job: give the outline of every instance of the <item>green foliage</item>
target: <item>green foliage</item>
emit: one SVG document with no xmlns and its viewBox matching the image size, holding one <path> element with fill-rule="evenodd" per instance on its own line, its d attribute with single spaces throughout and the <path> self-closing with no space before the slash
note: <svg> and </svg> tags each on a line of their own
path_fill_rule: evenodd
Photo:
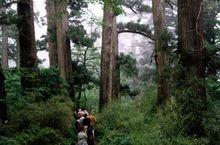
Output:
<svg viewBox="0 0 220 145">
<path fill-rule="evenodd" d="M 142 24 L 131 22 L 129 22 L 125 24 L 123 23 L 121 23 L 117 24 L 118 32 L 120 33 L 125 31 L 126 33 L 126 31 L 139 34 L 144 36 L 153 40 L 154 39 L 152 34 L 152 30 L 149 25 Z"/>
<path fill-rule="evenodd" d="M 8 10 L 10 11 L 5 12 L 7 11 L 3 12 L 0 12 L 0 20 L 1 20 L 0 24 L 10 25 L 17 24 L 19 21 L 20 20 L 16 14 L 16 11 L 14 10 Z"/>
<path fill-rule="evenodd" d="M 20 129 L 19 130 L 23 129 L 28 128 L 32 125 L 38 124 L 39 125 L 43 127 L 48 127 L 56 129 L 58 129 L 64 133 L 67 131 L 71 124 L 73 117 L 72 111 L 73 105 L 70 103 L 71 101 L 67 99 L 58 97 L 54 97 L 46 102 L 41 103 L 37 103 L 27 104 L 26 105 L 23 109 L 17 111 L 17 113 L 13 115 L 12 121 L 16 128 Z"/>
<path fill-rule="evenodd" d="M 59 72 L 57 68 L 50 68 L 48 69 L 41 69 L 39 75 L 39 83 L 38 81 L 39 86 L 36 91 L 41 94 L 41 96 L 38 100 L 42 101 L 43 100 L 47 100 L 47 99 L 52 97 L 53 96 L 59 95 L 64 92 L 64 88 L 65 90 L 67 86 L 66 85 L 60 77 Z"/>
<path fill-rule="evenodd" d="M 101 137 L 100 144 L 103 145 L 108 144 L 117 145 L 121 144 L 122 145 L 131 145 L 135 144 L 133 139 L 132 138 L 132 133 L 133 133 L 139 129 L 141 129 L 144 122 L 143 114 L 141 114 L 137 111 L 134 111 L 135 106 L 134 106 L 130 104 L 121 104 L 117 103 L 109 106 L 99 115 L 98 120 L 102 121 L 98 125 L 98 129 L 99 133 L 98 136 Z"/>
<path fill-rule="evenodd" d="M 14 139 L 6 137 L 0 136 L 0 144 L 3 145 L 16 145 L 16 141 Z"/>
<path fill-rule="evenodd" d="M 130 77 L 137 76 L 138 74 L 138 70 L 136 65 L 137 65 L 136 59 L 132 57 L 132 56 L 128 54 L 128 55 L 123 54 L 125 53 L 120 53 L 119 58 L 119 62 L 121 74 L 122 72 L 126 77 Z"/>
<path fill-rule="evenodd" d="M 122 2 L 122 0 L 102 0 L 104 1 L 104 5 L 107 7 L 111 7 L 113 11 L 116 16 L 122 14 L 123 12 L 123 10 L 121 6 Z"/>
<path fill-rule="evenodd" d="M 16 112 L 16 110 L 23 107 L 24 106 L 23 101 L 24 101 L 21 97 L 22 89 L 20 83 L 20 71 L 16 69 L 12 69 L 10 70 L 6 70 L 4 73 L 6 78 L 5 83 L 6 90 L 7 94 L 7 103 L 9 107 L 9 110 L 11 110 L 11 112 Z"/>
<path fill-rule="evenodd" d="M 49 145 L 59 145 L 61 143 L 62 139 L 62 135 L 58 133 L 53 129 L 49 128 L 44 128 L 42 129 L 36 126 L 35 126 L 30 129 L 26 130 L 21 133 L 17 134 L 15 138 L 16 142 L 17 142 L 16 145 L 38 145 L 42 144 Z"/>
<path fill-rule="evenodd" d="M 38 87 L 28 92 L 23 92 L 23 91 L 20 85 L 20 71 L 16 69 L 12 69 L 5 71 L 6 80 L 7 100 L 9 119 L 9 125 L 5 128 L 0 126 L 0 134 L 4 135 L 3 139 L 0 143 L 7 145 L 28 145 L 43 144 L 54 145 L 58 144 L 69 145 L 75 140 L 76 140 L 74 123 L 73 120 L 73 112 L 74 104 L 69 97 L 65 97 L 67 88 L 64 81 L 59 77 L 58 70 L 54 68 L 44 69 L 40 70 L 38 78 Z"/>
<path fill-rule="evenodd" d="M 135 58 L 130 54 L 124 55 L 126 54 L 120 53 L 119 57 L 118 62 L 120 66 L 120 94 L 123 96 L 128 96 L 132 98 L 139 94 L 139 89 L 135 86 L 133 86 L 132 82 L 133 80 L 131 79 L 137 79 L 138 73 L 137 63 Z"/>
<path fill-rule="evenodd" d="M 175 44 L 176 42 L 174 41 L 176 41 L 172 33 L 167 29 L 163 30 L 160 34 L 160 38 L 162 43 L 166 43 L 161 45 L 165 47 L 161 48 L 161 51 L 163 51 L 167 53 L 168 54 L 169 54 L 174 50 L 172 49 L 176 48 L 176 44 Z"/>
<path fill-rule="evenodd" d="M 87 36 L 87 33 L 83 26 L 84 25 L 78 25 L 76 26 L 70 26 L 70 28 L 68 34 L 74 44 L 87 47 L 92 47 L 94 42 L 94 40 Z"/>
<path fill-rule="evenodd" d="M 208 93 L 211 98 L 211 99 L 215 99 L 219 100 L 220 88 L 220 84 L 218 78 L 219 77 L 211 76 L 208 78 L 207 79 L 207 87 Z"/>
<path fill-rule="evenodd" d="M 68 0 L 68 4 L 70 9 L 71 9 L 71 11 L 70 15 L 72 16 L 81 17 L 82 10 L 83 8 L 87 8 L 88 6 L 88 2 L 87 4 L 86 0 L 79 0 L 81 1 L 77 0 Z"/>
<path fill-rule="evenodd" d="M 178 107 L 176 102 L 173 97 L 170 102 L 161 108 L 158 108 L 156 104 L 157 100 L 156 93 L 156 86 L 150 86 L 147 90 L 145 94 L 142 98 L 137 98 L 134 102 L 128 103 L 114 103 L 108 106 L 102 113 L 98 115 L 98 119 L 97 130 L 100 143 L 102 145 L 110 144 L 115 145 L 178 145 L 198 145 L 219 144 L 216 142 L 216 138 L 208 139 L 210 138 L 201 138 L 187 137 L 182 135 L 179 124 L 181 120 L 178 115 Z M 215 141 L 211 140 L 214 139 Z"/>
<path fill-rule="evenodd" d="M 123 0 L 122 3 L 122 5 L 132 10 L 135 14 L 139 13 L 141 14 L 145 12 L 146 13 L 151 13 L 152 11 L 151 6 L 147 5 L 144 0 Z"/>
</svg>

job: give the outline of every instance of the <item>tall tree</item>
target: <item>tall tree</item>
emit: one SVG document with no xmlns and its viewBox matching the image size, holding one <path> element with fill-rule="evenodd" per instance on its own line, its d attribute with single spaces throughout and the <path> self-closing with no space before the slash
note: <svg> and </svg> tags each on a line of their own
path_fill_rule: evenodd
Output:
<svg viewBox="0 0 220 145">
<path fill-rule="evenodd" d="M 112 30 L 113 35 L 112 44 L 112 54 L 111 58 L 112 64 L 112 98 L 113 100 L 117 100 L 119 99 L 120 85 L 120 67 L 119 60 L 118 39 L 118 35 L 116 19 L 116 14 L 113 19 L 113 24 L 112 24 L 113 26 Z"/>
<path fill-rule="evenodd" d="M 2 61 L 2 67 L 3 69 L 7 69 L 9 67 L 8 64 L 8 34 L 7 27 L 8 26 L 4 25 L 2 27 L 2 58 L 1 63 Z"/>
<path fill-rule="evenodd" d="M 37 72 L 37 67 L 38 63 L 37 58 L 35 44 L 35 40 L 34 21 L 33 4 L 33 0 L 21 0 L 23 1 L 19 1 L 17 5 L 17 11 L 19 19 L 20 20 L 17 26 L 18 28 L 19 34 L 20 54 L 20 67 L 24 70 L 21 77 L 21 84 L 24 89 L 33 87 L 35 84 L 36 78 L 32 76 L 34 75 L 35 76 Z"/>
<path fill-rule="evenodd" d="M 7 119 L 7 112 L 6 97 L 5 85 L 4 83 L 5 79 L 2 68 L 1 67 L 1 63 L 0 66 L 0 120 L 4 123 L 6 123 Z"/>
<path fill-rule="evenodd" d="M 17 68 L 20 68 L 20 46 L 19 39 L 19 35 L 20 34 L 16 33 L 16 55 L 17 59 L 16 60 L 16 64 Z"/>
<path fill-rule="evenodd" d="M 4 23 L 1 27 L 2 29 L 2 57 L 1 61 L 2 67 L 3 69 L 7 69 L 8 67 L 8 34 L 7 27 Z M 5 9 L 6 11 L 5 7 L 1 7 L 0 9 L 0 13 L 1 12 L 5 13 Z"/>
<path fill-rule="evenodd" d="M 207 43 L 206 42 L 205 53 L 205 63 L 207 71 L 207 75 L 215 75 L 217 74 L 219 69 L 220 69 L 220 63 L 218 57 L 218 51 L 220 50 L 217 42 L 218 40 L 218 35 L 219 31 L 217 27 L 216 27 L 219 22 L 216 18 L 220 11 L 220 4 L 218 1 L 214 1 L 204 0 L 204 8 L 203 12 L 204 22 L 204 28 L 205 34 L 204 36 Z"/>
<path fill-rule="evenodd" d="M 56 30 L 57 30 L 56 27 L 56 15 L 55 4 L 55 0 L 46 0 L 46 4 L 47 20 L 47 40 L 48 44 L 49 56 L 50 66 L 53 66 L 58 67 L 58 58 L 57 47 Z"/>
<path fill-rule="evenodd" d="M 165 19 L 165 1 L 163 0 L 152 0 L 153 11 L 154 29 L 155 50 L 155 58 L 157 74 L 157 90 L 158 104 L 160 105 L 167 101 L 170 97 L 170 83 L 168 75 L 167 77 L 168 73 L 166 71 L 168 67 L 168 59 L 169 61 L 167 49 L 168 47 L 168 43 L 166 39 L 164 38 L 167 32 Z"/>
<path fill-rule="evenodd" d="M 178 0 L 178 31 L 179 41 L 178 50 L 180 54 L 181 66 L 181 73 L 179 76 L 178 84 L 183 92 L 180 97 L 183 96 L 181 102 L 181 114 L 185 117 L 183 122 L 184 126 L 184 131 L 189 135 L 200 137 L 205 135 L 205 128 L 203 124 L 204 122 L 204 112 L 206 109 L 206 91 L 204 75 L 205 73 L 204 60 L 203 62 L 204 56 L 204 40 L 202 24 L 202 0 L 189 0 L 185 1 L 181 0 Z"/>
<path fill-rule="evenodd" d="M 119 81 L 119 75 L 117 59 L 118 51 L 118 42 L 116 18 L 116 14 L 115 14 L 111 5 L 108 1 L 104 1 L 104 9 L 103 22 L 102 41 L 101 62 L 101 66 L 100 87 L 100 110 L 112 99 L 118 98 L 118 94 L 119 88 L 117 85 L 120 84 Z"/>
<path fill-rule="evenodd" d="M 72 70 L 71 52 L 70 47 L 70 40 L 67 35 L 67 33 L 69 28 L 68 21 L 67 2 L 68 1 L 59 0 L 55 0 L 56 19 L 56 37 L 57 45 L 58 61 L 58 65 L 61 75 L 61 77 L 67 80 L 69 80 L 71 76 Z"/>
</svg>

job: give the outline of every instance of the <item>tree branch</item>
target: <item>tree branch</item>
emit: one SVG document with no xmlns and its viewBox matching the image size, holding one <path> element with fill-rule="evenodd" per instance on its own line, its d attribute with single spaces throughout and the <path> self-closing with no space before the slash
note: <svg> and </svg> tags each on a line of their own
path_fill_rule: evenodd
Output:
<svg viewBox="0 0 220 145">
<path fill-rule="evenodd" d="M 133 33 L 141 35 L 148 38 L 152 40 L 154 40 L 153 35 L 145 33 L 135 30 L 120 30 L 119 29 L 118 34 L 125 33 Z"/>
</svg>

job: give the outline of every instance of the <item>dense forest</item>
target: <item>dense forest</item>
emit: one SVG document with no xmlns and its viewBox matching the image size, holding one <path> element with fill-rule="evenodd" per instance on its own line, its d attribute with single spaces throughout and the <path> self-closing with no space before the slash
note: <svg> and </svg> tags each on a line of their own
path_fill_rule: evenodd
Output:
<svg viewBox="0 0 220 145">
<path fill-rule="evenodd" d="M 0 0 L 0 133 L 0 145 L 220 145 L 220 2 L 216 0 Z M 40 16 L 42 11 L 35 12 L 35 8 L 39 3 L 44 4 L 45 16 Z M 45 34 L 36 28 L 38 24 L 47 29 Z M 40 54 L 46 54 L 47 58 L 41 59 Z M 36 34 L 41 35 L 38 39 Z M 45 65 L 46 61 L 50 65 Z"/>
</svg>

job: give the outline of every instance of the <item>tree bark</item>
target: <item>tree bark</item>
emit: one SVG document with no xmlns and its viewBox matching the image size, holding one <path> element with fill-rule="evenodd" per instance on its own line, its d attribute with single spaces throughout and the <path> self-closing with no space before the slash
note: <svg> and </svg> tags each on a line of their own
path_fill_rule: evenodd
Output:
<svg viewBox="0 0 220 145">
<path fill-rule="evenodd" d="M 179 82 L 183 85 L 181 89 L 186 89 L 191 91 L 186 95 L 185 101 L 182 102 L 182 109 L 181 111 L 183 115 L 188 116 L 193 113 L 193 116 L 184 122 L 186 126 L 185 127 L 185 132 L 189 135 L 200 137 L 205 135 L 205 128 L 203 124 L 204 120 L 203 119 L 203 114 L 206 109 L 207 102 L 206 99 L 205 75 L 205 68 L 203 59 L 204 57 L 204 41 L 202 23 L 202 0 L 189 0 L 185 1 L 181 0 L 178 0 L 178 29 L 179 41 L 178 50 L 180 54 L 180 58 L 182 67 L 183 67 L 182 72 L 179 77 Z"/>
<path fill-rule="evenodd" d="M 8 63 L 8 32 L 7 27 L 8 26 L 4 25 L 2 27 L 2 61 L 1 59 L 2 63 L 2 68 L 4 69 L 8 69 L 9 68 Z"/>
<path fill-rule="evenodd" d="M 19 35 L 17 32 L 16 37 L 16 49 L 17 47 L 16 54 L 17 57 L 16 62 L 16 67 L 19 68 L 20 68 L 20 46 L 19 39 Z"/>
<path fill-rule="evenodd" d="M 34 26 L 33 7 L 33 0 L 23 0 L 18 2 L 18 6 L 17 10 L 20 20 L 17 26 L 18 26 L 19 35 L 20 53 L 20 66 L 23 70 L 21 77 L 21 84 L 24 89 L 28 89 L 34 87 L 36 84 L 37 69 L 38 63 L 36 52 L 35 43 L 35 35 Z"/>
<path fill-rule="evenodd" d="M 50 66 L 57 67 L 58 67 L 58 58 L 57 47 L 56 30 L 57 30 L 56 27 L 56 17 L 55 4 L 55 0 L 46 0 L 46 4 L 47 18 L 47 38 L 48 46 L 49 56 Z"/>
<path fill-rule="evenodd" d="M 113 100 L 117 100 L 119 99 L 120 89 L 120 70 L 118 54 L 118 35 L 117 26 L 116 15 L 114 15 L 112 25 L 113 31 L 112 38 L 113 36 L 112 41 L 112 98 Z"/>
<path fill-rule="evenodd" d="M 5 122 L 6 124 L 7 118 L 7 111 L 6 98 L 5 83 L 4 85 L 5 78 L 0 64 L 0 119 L 4 125 Z"/>
<path fill-rule="evenodd" d="M 72 70 L 71 49 L 70 51 L 70 40 L 67 36 L 68 28 L 69 30 L 68 21 L 67 4 L 65 1 L 61 0 L 57 0 L 55 1 L 56 19 L 57 17 L 56 26 L 56 31 L 57 39 L 56 37 L 57 45 L 58 61 L 58 65 L 60 72 L 61 77 L 65 79 L 65 80 L 69 80 L 71 78 Z"/>
<path fill-rule="evenodd" d="M 170 82 L 169 77 L 167 72 L 168 64 L 169 59 L 167 50 L 168 44 L 167 40 L 161 37 L 163 37 L 163 35 L 166 35 L 167 29 L 166 30 L 165 5 L 165 1 L 163 0 L 152 0 L 153 11 L 154 29 L 155 50 L 155 57 L 157 76 L 157 89 L 158 105 L 160 105 L 164 103 L 169 100 L 170 96 Z"/>
<path fill-rule="evenodd" d="M 105 3 L 104 6 L 103 27 L 102 38 L 102 42 L 101 63 L 101 67 L 100 88 L 100 99 L 99 106 L 100 110 L 112 100 L 118 99 L 119 94 L 120 80 L 120 75 L 118 63 L 117 61 L 118 57 L 118 38 L 116 20 L 116 16 L 113 11 L 110 5 L 109 5 Z"/>
<path fill-rule="evenodd" d="M 2 60 L 1 58 L 2 69 L 7 69 L 8 67 L 8 34 L 7 27 L 4 23 L 1 27 L 2 29 Z M 0 7 L 0 12 L 5 12 L 6 10 L 5 6 L 4 8 L 3 6 L 1 9 Z"/>
</svg>

